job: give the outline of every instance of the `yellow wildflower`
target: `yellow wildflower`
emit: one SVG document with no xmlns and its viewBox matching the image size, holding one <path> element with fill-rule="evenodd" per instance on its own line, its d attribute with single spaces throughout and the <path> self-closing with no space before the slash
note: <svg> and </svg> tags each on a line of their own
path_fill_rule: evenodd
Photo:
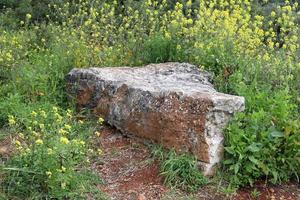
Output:
<svg viewBox="0 0 300 200">
<path fill-rule="evenodd" d="M 167 32 L 166 31 L 165 36 L 168 40 L 169 38 L 170 40 L 171 36 L 169 32 Z"/>
<path fill-rule="evenodd" d="M 56 106 L 52 106 L 54 107 L 52 108 L 55 113 L 59 112 L 58 111 L 58 108 Z"/>
<path fill-rule="evenodd" d="M 64 189 L 66 188 L 66 183 L 64 182 L 61 183 L 61 188 Z"/>
<path fill-rule="evenodd" d="M 47 150 L 47 154 L 50 155 L 54 154 L 53 153 L 53 149 L 49 148 Z"/>
<path fill-rule="evenodd" d="M 103 155 L 103 153 L 102 149 L 97 149 L 98 155 Z"/>
<path fill-rule="evenodd" d="M 59 129 L 58 133 L 62 135 L 66 134 L 67 132 L 67 131 L 63 129 Z"/>
<path fill-rule="evenodd" d="M 35 117 L 37 116 L 37 113 L 34 111 L 32 111 L 31 114 L 34 118 Z"/>
<path fill-rule="evenodd" d="M 62 122 L 62 117 L 60 117 L 55 121 L 59 123 Z"/>
<path fill-rule="evenodd" d="M 48 117 L 47 116 L 46 112 L 42 110 L 43 111 L 40 111 L 41 116 L 44 118 Z"/>
<path fill-rule="evenodd" d="M 95 133 L 96 136 L 100 137 L 101 133 L 97 131 Z"/>
<path fill-rule="evenodd" d="M 52 172 L 51 171 L 47 171 L 46 174 L 49 178 L 52 176 Z"/>
<path fill-rule="evenodd" d="M 72 110 L 68 109 L 67 110 L 67 115 L 70 119 L 72 116 Z"/>
<path fill-rule="evenodd" d="M 63 172 L 67 171 L 66 170 L 66 169 L 63 165 L 61 168 L 62 173 Z"/>
<path fill-rule="evenodd" d="M 32 15 L 28 13 L 27 15 L 26 13 L 26 17 L 28 20 L 32 18 Z"/>
<path fill-rule="evenodd" d="M 273 10 L 271 13 L 271 17 L 275 17 L 276 15 L 276 14 Z"/>
<path fill-rule="evenodd" d="M 45 125 L 43 124 L 39 124 L 40 129 L 44 129 L 45 127 Z"/>
<path fill-rule="evenodd" d="M 16 124 L 16 122 L 14 116 L 10 115 L 7 117 L 9 118 L 8 121 L 10 126 L 12 126 Z"/>
<path fill-rule="evenodd" d="M 33 136 L 37 137 L 38 136 L 40 135 L 35 131 L 32 131 Z"/>
<path fill-rule="evenodd" d="M 21 146 L 21 142 L 17 140 L 14 142 L 17 147 Z"/>
<path fill-rule="evenodd" d="M 10 61 L 12 60 L 12 54 L 8 52 L 7 51 L 6 56 L 7 60 Z"/>
<path fill-rule="evenodd" d="M 94 152 L 93 149 L 88 149 L 88 153 L 93 153 Z"/>
<path fill-rule="evenodd" d="M 190 0 L 188 0 L 186 4 L 189 8 L 192 4 L 192 1 Z"/>
<path fill-rule="evenodd" d="M 39 145 L 43 144 L 43 140 L 39 139 L 38 139 L 34 142 L 38 145 Z"/>
<path fill-rule="evenodd" d="M 193 20 L 192 19 L 188 19 L 187 22 L 187 24 L 192 24 L 193 22 Z"/>
<path fill-rule="evenodd" d="M 24 134 L 22 133 L 17 134 L 19 135 L 19 137 L 23 139 L 24 138 Z"/>
<path fill-rule="evenodd" d="M 60 142 L 64 144 L 68 144 L 69 142 L 69 140 L 65 137 L 61 137 L 60 140 Z"/>
<path fill-rule="evenodd" d="M 64 126 L 65 128 L 66 129 L 69 131 L 71 130 L 71 126 L 67 124 Z"/>
<path fill-rule="evenodd" d="M 98 122 L 99 124 L 103 124 L 104 120 L 102 117 L 99 117 Z"/>
</svg>

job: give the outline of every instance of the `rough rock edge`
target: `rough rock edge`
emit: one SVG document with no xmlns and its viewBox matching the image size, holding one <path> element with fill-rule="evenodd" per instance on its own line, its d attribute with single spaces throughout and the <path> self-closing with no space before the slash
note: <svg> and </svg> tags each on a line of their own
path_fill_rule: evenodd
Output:
<svg viewBox="0 0 300 200">
<path fill-rule="evenodd" d="M 237 97 L 231 96 L 229 99 L 227 95 L 223 96 L 216 96 L 216 95 L 212 97 L 213 102 L 213 106 L 208 112 L 206 116 L 205 129 L 205 133 L 207 136 L 207 140 L 209 144 L 210 148 L 209 154 L 211 159 L 209 163 L 199 161 L 199 165 L 202 170 L 204 174 L 210 176 L 214 174 L 217 166 L 220 162 L 223 156 L 223 148 L 224 136 L 223 131 L 232 116 L 233 116 L 234 112 L 239 112 L 245 110 L 244 101 L 244 97 Z"/>
</svg>

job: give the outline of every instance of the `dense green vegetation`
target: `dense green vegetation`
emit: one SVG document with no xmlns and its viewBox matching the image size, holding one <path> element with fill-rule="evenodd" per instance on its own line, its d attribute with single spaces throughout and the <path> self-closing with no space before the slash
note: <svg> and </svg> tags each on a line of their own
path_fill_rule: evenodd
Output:
<svg viewBox="0 0 300 200">
<path fill-rule="evenodd" d="M 83 168 L 91 156 L 88 152 L 86 141 L 93 134 L 89 134 L 88 128 L 92 124 L 86 122 L 74 120 L 74 116 L 71 110 L 64 112 L 55 107 L 46 111 L 40 109 L 36 111 L 32 111 L 30 117 L 22 119 L 16 120 L 13 116 L 9 115 L 8 121 L 11 128 L 16 132 L 20 131 L 14 141 L 16 148 L 14 153 L 18 154 L 7 161 L 3 169 L 6 173 L 3 182 L 4 189 L 6 193 L 16 195 L 21 197 L 23 196 L 41 199 L 48 197 L 63 199 L 66 196 L 77 199 L 81 196 L 84 200 L 84 193 L 93 193 L 93 183 L 89 177 L 89 172 Z M 96 181 L 98 176 L 92 176 Z"/>
<path fill-rule="evenodd" d="M 134 66 L 154 62 L 179 61 L 192 63 L 212 72 L 215 86 L 221 91 L 246 97 L 246 111 L 235 116 L 225 132 L 225 159 L 222 167 L 229 178 L 231 185 L 235 187 L 250 184 L 259 179 L 264 179 L 276 184 L 292 179 L 299 181 L 300 167 L 300 59 L 299 36 L 299 6 L 297 2 L 289 1 L 231 1 L 225 0 L 207 1 L 182 1 L 178 2 L 162 0 L 137 1 L 131 0 L 118 1 L 114 0 L 100 1 L 83 0 L 69 1 L 44 0 L 40 1 L 30 0 L 26 1 L 6 0 L 0 2 L 0 126 L 15 137 L 16 153 L 3 167 L 3 176 L 8 180 L 1 183 L 3 191 L 7 195 L 35 198 L 52 198 L 74 197 L 74 189 L 80 181 L 76 175 L 81 170 L 74 170 L 85 157 L 85 152 L 88 147 L 88 137 L 83 137 L 83 129 L 75 116 L 70 121 L 59 124 L 52 116 L 44 122 L 41 113 L 53 114 L 53 107 L 57 107 L 61 115 L 66 115 L 68 107 L 72 109 L 64 90 L 64 77 L 69 70 L 75 67 L 104 66 Z M 60 172 L 62 165 L 58 161 L 59 154 L 50 162 L 41 164 L 39 156 L 43 155 L 45 149 L 52 146 L 60 149 L 63 142 L 58 142 L 62 136 L 48 137 L 47 133 L 54 132 L 59 135 L 60 129 L 68 132 L 63 141 L 82 140 L 86 147 L 74 147 L 72 142 L 67 144 L 66 154 L 77 152 L 74 158 L 65 161 L 69 171 L 59 180 L 55 174 Z M 33 157 L 33 165 L 25 165 L 29 157 Z M 37 146 L 34 151 L 24 152 L 27 146 L 31 148 Z M 39 120 L 32 119 L 34 110 L 38 114 Z M 33 180 L 29 180 L 29 173 L 37 174 Z M 176 173 L 168 173 L 169 178 L 177 177 Z M 11 187 L 18 184 L 23 187 Z M 43 123 L 46 129 L 40 128 Z M 173 166 L 163 165 L 168 168 Z"/>
</svg>

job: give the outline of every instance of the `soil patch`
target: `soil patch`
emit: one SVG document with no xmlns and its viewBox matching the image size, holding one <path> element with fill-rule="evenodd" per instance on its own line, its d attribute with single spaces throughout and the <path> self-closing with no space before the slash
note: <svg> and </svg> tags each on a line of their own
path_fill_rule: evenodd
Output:
<svg viewBox="0 0 300 200">
<path fill-rule="evenodd" d="M 105 183 L 98 186 L 105 194 L 113 200 L 193 200 L 203 199 L 204 200 L 250 200 L 254 199 L 261 200 L 300 200 L 300 186 L 296 183 L 290 183 L 279 186 L 267 186 L 262 183 L 257 183 L 253 188 L 246 187 L 239 190 L 236 194 L 228 195 L 218 192 L 217 185 L 210 185 L 200 188 L 198 192 L 194 194 L 188 194 L 182 191 L 169 188 L 163 185 L 163 179 L 159 174 L 159 163 L 151 157 L 151 153 L 145 144 L 138 140 L 124 136 L 116 130 L 109 127 L 103 127 L 100 136 L 95 138 L 94 142 L 96 146 L 102 149 L 103 155 L 99 156 L 99 161 L 93 164 L 93 168 L 97 171 Z M 260 193 L 255 198 L 251 193 L 255 189 Z"/>
</svg>

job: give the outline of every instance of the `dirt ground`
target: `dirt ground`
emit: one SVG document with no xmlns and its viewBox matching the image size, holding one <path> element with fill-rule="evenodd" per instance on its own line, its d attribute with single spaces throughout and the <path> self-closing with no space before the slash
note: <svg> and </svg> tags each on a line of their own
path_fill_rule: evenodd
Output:
<svg viewBox="0 0 300 200">
<path fill-rule="evenodd" d="M 249 200 L 253 199 L 264 200 L 300 200 L 300 185 L 291 183 L 279 186 L 267 186 L 262 183 L 257 183 L 254 188 L 242 188 L 235 194 L 225 195 L 227 194 L 218 191 L 218 186 L 214 185 L 210 185 L 200 188 L 198 192 L 194 194 L 188 194 L 184 192 L 164 186 L 163 179 L 159 174 L 159 163 L 152 158 L 148 147 L 134 139 L 130 138 L 124 136 L 114 129 L 105 126 L 101 131 L 101 135 L 95 139 L 95 145 L 101 148 L 103 151 L 100 161 L 93 164 L 93 168 L 99 173 L 100 177 L 104 180 L 104 184 L 98 187 L 109 196 L 113 200 L 178 200 L 194 200 L 198 199 L 211 200 L 221 200 L 225 199 L 240 200 Z M 258 190 L 257 195 L 251 194 L 254 189 Z"/>
</svg>

